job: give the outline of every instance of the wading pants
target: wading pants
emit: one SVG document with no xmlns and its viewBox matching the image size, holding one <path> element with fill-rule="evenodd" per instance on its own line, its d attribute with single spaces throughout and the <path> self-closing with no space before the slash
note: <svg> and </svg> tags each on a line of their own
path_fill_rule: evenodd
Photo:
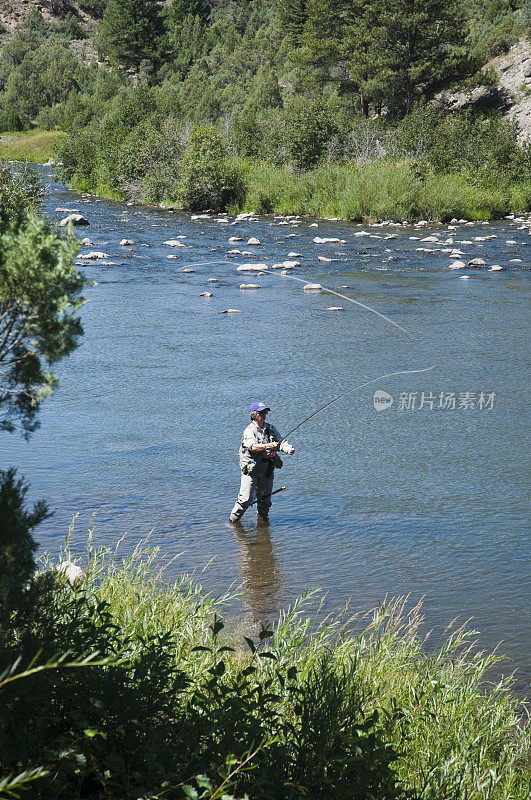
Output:
<svg viewBox="0 0 531 800">
<path fill-rule="evenodd" d="M 259 516 L 267 517 L 271 506 L 271 494 L 273 490 L 274 469 L 270 465 L 266 465 L 262 468 L 255 469 L 251 476 L 242 473 L 240 491 L 236 503 L 233 508 L 231 514 L 231 519 L 240 519 L 253 500 L 257 497 L 257 512 Z"/>
</svg>

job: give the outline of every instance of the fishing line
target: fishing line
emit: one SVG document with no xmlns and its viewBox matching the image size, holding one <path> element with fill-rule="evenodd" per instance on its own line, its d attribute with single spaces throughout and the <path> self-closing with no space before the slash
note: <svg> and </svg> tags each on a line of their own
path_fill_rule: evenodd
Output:
<svg viewBox="0 0 531 800">
<path fill-rule="evenodd" d="M 335 295 L 355 304 L 375 314 L 400 330 L 410 337 L 414 338 L 414 335 L 395 322 L 385 315 L 370 307 L 362 303 L 336 291 L 323 286 L 321 286 L 322 290 Z M 289 275 L 281 275 L 281 277 L 292 279 L 304 283 L 308 283 L 308 280 Z"/>
<path fill-rule="evenodd" d="M 433 370 L 434 366 L 427 368 L 413 370 L 397 371 L 381 375 L 350 389 L 329 401 L 304 419 L 284 436 L 279 444 L 283 442 L 293 433 L 300 428 L 303 424 L 322 411 L 337 401 L 359 389 L 383 379 L 393 376 L 405 374 L 411 374 L 425 372 Z"/>
</svg>

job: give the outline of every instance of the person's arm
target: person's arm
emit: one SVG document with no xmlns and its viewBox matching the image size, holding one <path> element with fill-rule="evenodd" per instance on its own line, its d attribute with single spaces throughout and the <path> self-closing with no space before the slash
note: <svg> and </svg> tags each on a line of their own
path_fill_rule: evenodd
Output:
<svg viewBox="0 0 531 800">
<path fill-rule="evenodd" d="M 279 432 L 275 427 L 271 426 L 271 430 L 276 442 L 275 441 L 276 447 L 273 449 L 279 449 L 283 452 L 290 455 L 294 453 L 295 449 L 290 443 L 285 440 L 281 442 L 282 438 Z"/>
<path fill-rule="evenodd" d="M 264 444 L 258 442 L 253 432 L 252 425 L 244 432 L 243 441 L 243 445 L 249 449 L 253 453 L 263 452 L 273 450 L 278 448 L 278 442 L 271 442 Z"/>
</svg>

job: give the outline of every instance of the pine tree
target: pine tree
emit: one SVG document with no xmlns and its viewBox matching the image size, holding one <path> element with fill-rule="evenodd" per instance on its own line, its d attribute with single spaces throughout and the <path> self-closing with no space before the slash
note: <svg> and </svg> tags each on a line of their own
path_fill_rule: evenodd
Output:
<svg viewBox="0 0 531 800">
<path fill-rule="evenodd" d="M 142 62 L 159 63 L 164 33 L 164 27 L 160 3 L 156 0 L 108 0 L 100 27 L 99 46 L 114 65 L 133 68 L 138 71 Z"/>
</svg>

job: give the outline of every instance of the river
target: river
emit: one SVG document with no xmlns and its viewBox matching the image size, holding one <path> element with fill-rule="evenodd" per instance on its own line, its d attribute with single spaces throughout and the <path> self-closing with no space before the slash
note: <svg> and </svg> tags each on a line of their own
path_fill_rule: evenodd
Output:
<svg viewBox="0 0 531 800">
<path fill-rule="evenodd" d="M 531 246 L 530 227 L 515 219 L 455 226 L 364 226 L 335 221 L 265 217 L 234 223 L 213 214 L 206 218 L 80 196 L 56 181 L 41 167 L 48 186 L 44 209 L 56 222 L 66 215 L 55 208 L 79 209 L 91 223 L 76 232 L 94 243 L 80 252 L 104 251 L 109 257 L 86 262 L 82 270 L 90 281 L 82 314 L 85 333 L 79 349 L 55 367 L 61 386 L 41 410 L 41 427 L 27 443 L 15 434 L 0 434 L 0 461 L 17 467 L 31 484 L 31 499 L 45 498 L 57 511 L 36 533 L 41 549 L 58 554 L 74 514 L 76 547 L 82 550 L 92 523 L 96 542 L 113 548 L 124 533 L 124 554 L 152 530 L 150 541 L 175 558 L 172 573 L 197 571 L 198 579 L 215 595 L 243 583 L 241 594 L 229 606 L 251 633 L 310 586 L 326 591 L 322 613 L 339 611 L 349 601 L 351 611 L 367 610 L 388 597 L 410 594 L 412 603 L 424 597 L 425 624 L 435 639 L 456 615 L 481 631 L 479 644 L 505 652 L 504 673 L 518 668 L 517 688 L 524 692 L 529 678 L 529 576 L 525 446 L 529 389 L 525 327 Z M 345 397 L 305 424 L 290 439 L 296 450 L 275 480 L 288 488 L 274 499 L 270 526 L 258 526 L 251 509 L 239 534 L 226 524 L 239 486 L 237 451 L 251 401 L 261 400 L 272 408 L 270 419 L 283 433 L 328 400 L 384 373 L 428 368 L 432 371 L 382 379 Z M 235 271 L 241 263 L 277 263 L 289 258 L 302 263 L 289 274 L 324 285 L 379 311 L 408 332 L 334 294 L 303 291 L 303 285 L 271 269 L 263 277 Z M 461 249 L 463 262 L 480 257 L 486 266 L 448 271 L 451 248 Z M 373 400 L 376 389 L 392 396 L 392 405 L 377 411 Z M 317 244 L 313 237 L 336 238 L 341 241 Z M 181 248 L 162 244 L 180 235 Z M 260 284 L 258 291 L 238 288 L 248 282 Z M 231 307 L 243 313 L 220 314 Z M 227 254 L 235 249 L 255 255 Z M 124 236 L 135 244 L 121 247 Z"/>
</svg>

